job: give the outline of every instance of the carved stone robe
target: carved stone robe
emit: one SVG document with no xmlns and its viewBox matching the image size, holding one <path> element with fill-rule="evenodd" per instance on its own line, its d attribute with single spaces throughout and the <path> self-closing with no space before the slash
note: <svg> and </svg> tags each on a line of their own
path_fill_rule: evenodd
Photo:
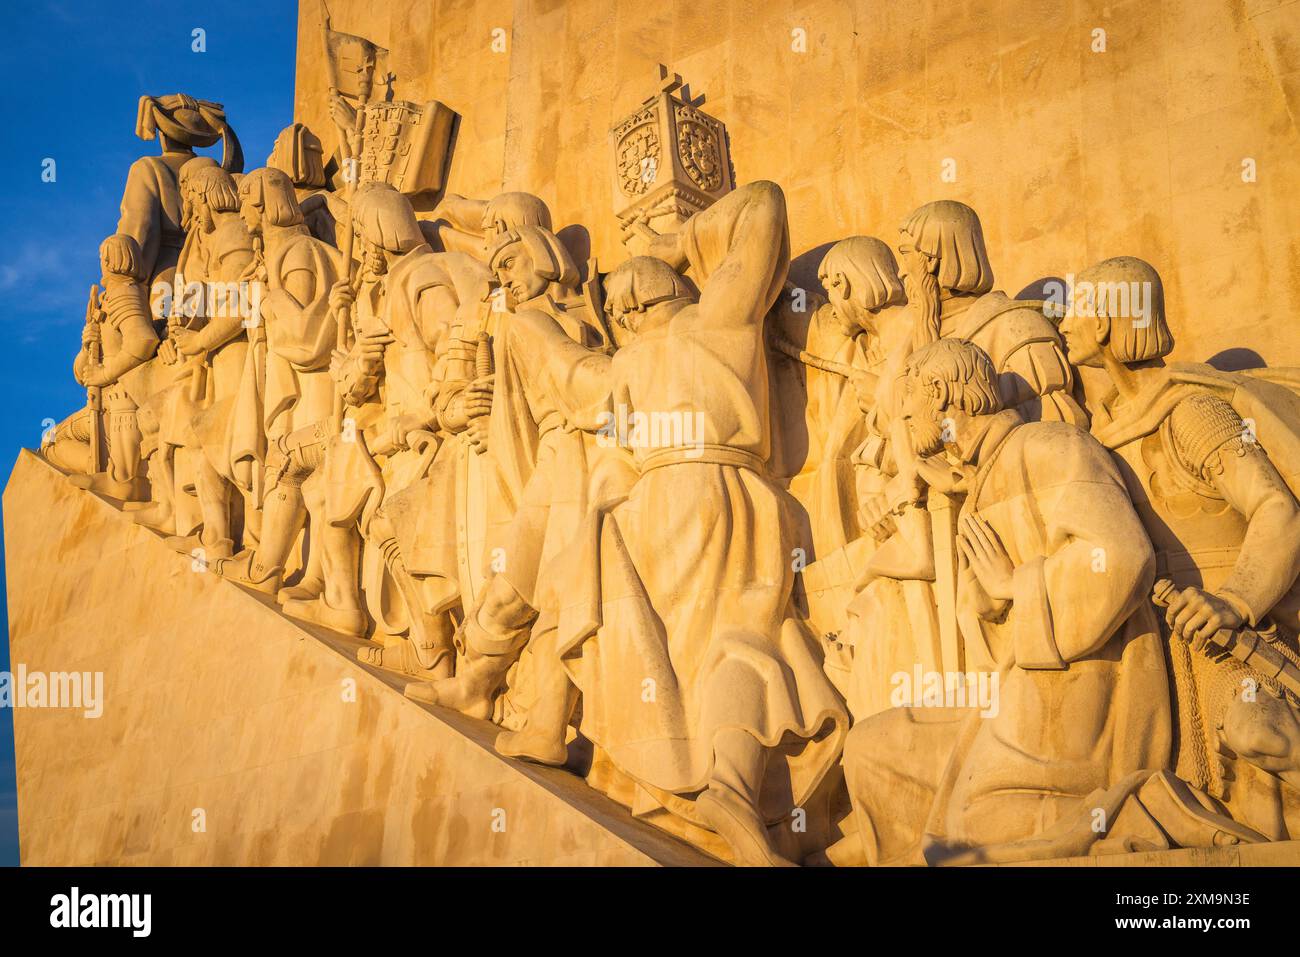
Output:
<svg viewBox="0 0 1300 957">
<path fill-rule="evenodd" d="M 558 642 L 567 670 L 583 694 L 581 731 L 606 752 L 614 765 L 641 785 L 633 812 L 646 812 L 704 789 L 712 772 L 715 735 L 723 729 L 743 729 L 773 750 L 759 808 L 773 821 L 809 796 L 837 758 L 848 716 L 821 668 L 819 648 L 792 606 L 792 548 L 797 543 L 798 506 L 766 473 L 769 444 L 766 359 L 761 322 L 783 282 L 789 254 L 783 198 L 775 185 L 760 183 L 740 189 L 686 223 L 682 238 L 703 295 L 661 327 L 640 333 L 613 356 L 613 408 L 702 416 L 702 444 L 632 448 L 640 476 L 625 499 L 592 513 L 573 548 L 557 561 Z"/>
<path fill-rule="evenodd" d="M 845 769 L 867 864 L 941 862 L 968 851 L 1000 860 L 1034 856 L 1016 849 L 1064 819 L 1085 812 L 1086 799 L 1138 772 L 1164 769 L 1170 760 L 1172 729 L 1163 647 L 1149 597 L 1155 566 L 1153 551 L 1113 462 L 1103 447 L 1083 431 L 1061 423 L 1024 423 L 1009 409 L 988 419 L 962 512 L 984 518 L 1003 543 L 1014 567 L 1014 599 L 1001 615 L 969 573 L 960 579 L 959 605 L 983 614 L 983 640 L 1000 680 L 992 714 L 969 707 L 898 707 L 856 724 L 845 748 Z M 967 647 L 968 663 L 982 649 Z"/>
</svg>

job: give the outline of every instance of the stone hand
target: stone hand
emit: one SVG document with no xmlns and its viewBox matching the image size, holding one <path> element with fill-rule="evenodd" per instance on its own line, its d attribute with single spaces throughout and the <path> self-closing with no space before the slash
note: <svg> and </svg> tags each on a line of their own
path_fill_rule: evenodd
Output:
<svg viewBox="0 0 1300 957">
<path fill-rule="evenodd" d="M 471 447 L 481 454 L 487 450 L 488 436 L 488 419 L 484 417 L 470 420 L 465 434 Z"/>
<path fill-rule="evenodd" d="M 864 370 L 853 370 L 849 381 L 853 388 L 859 409 L 865 414 L 871 413 L 876 404 L 876 393 L 879 377 Z"/>
<path fill-rule="evenodd" d="M 1204 643 L 1221 629 L 1236 629 L 1244 623 L 1242 615 L 1228 602 L 1216 595 L 1190 585 L 1174 596 L 1167 607 L 1165 616 L 1172 633 L 1184 640 Z"/>
<path fill-rule="evenodd" d="M 331 311 L 336 313 L 341 310 L 350 308 L 355 299 L 355 294 L 348 279 L 340 279 L 331 288 L 329 296 L 329 306 Z"/>
<path fill-rule="evenodd" d="M 111 384 L 113 380 L 111 376 L 103 366 L 95 366 L 83 374 L 83 384 L 88 387 L 102 387 Z"/>
<path fill-rule="evenodd" d="M 495 373 L 474 381 L 466 389 L 463 395 L 465 416 L 469 419 L 489 415 L 492 407 Z"/>
<path fill-rule="evenodd" d="M 1014 594 L 1013 581 L 1014 567 L 1006 551 L 997 535 L 984 519 L 975 515 L 968 515 L 963 519 L 958 538 L 958 545 L 963 557 L 988 596 L 996 600 L 1011 600 Z"/>
<path fill-rule="evenodd" d="M 328 104 L 329 111 L 331 118 L 336 125 L 344 130 L 351 131 L 355 125 L 356 117 L 356 109 L 349 104 L 338 92 L 331 92 Z"/>
<path fill-rule="evenodd" d="M 351 355 L 365 375 L 374 375 L 382 365 L 384 352 L 387 346 L 395 341 L 393 337 L 389 332 L 382 330 L 373 330 L 363 332 L 359 335 L 353 347 Z"/>
<path fill-rule="evenodd" d="M 198 333 L 193 330 L 178 328 L 171 333 L 171 340 L 181 356 L 193 356 L 198 355 L 204 351 Z"/>
</svg>

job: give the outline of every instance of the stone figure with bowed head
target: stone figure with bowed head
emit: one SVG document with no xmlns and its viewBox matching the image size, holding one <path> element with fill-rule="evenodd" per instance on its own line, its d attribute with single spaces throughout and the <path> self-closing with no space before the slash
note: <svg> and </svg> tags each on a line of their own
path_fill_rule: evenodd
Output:
<svg viewBox="0 0 1300 957">
<path fill-rule="evenodd" d="M 854 456 L 870 434 L 868 421 L 875 414 L 873 390 L 881 367 L 893 344 L 910 332 L 902 306 L 906 300 L 894 255 L 886 243 L 872 237 L 856 236 L 839 241 L 827 252 L 818 269 L 827 299 L 787 287 L 767 319 L 773 340 L 773 473 L 790 479 L 789 490 L 805 506 L 810 518 L 814 556 L 825 557 L 864 533 L 858 518 Z M 872 411 L 864 416 L 851 383 L 860 377 Z"/>
<path fill-rule="evenodd" d="M 999 391 L 1005 404 L 1019 409 L 1026 420 L 1058 420 L 1084 426 L 1086 417 L 1071 394 L 1074 379 L 1053 323 L 1045 316 L 1042 303 L 1014 300 L 992 287 L 994 280 L 978 215 L 967 204 L 943 199 L 922 206 L 907 217 L 900 228 L 899 255 L 908 301 L 914 312 L 913 350 L 939 338 L 955 337 L 972 341 L 989 355 L 1000 374 Z"/>
<path fill-rule="evenodd" d="M 133 237 L 141 249 L 142 280 L 148 288 L 160 281 L 170 285 L 185 238 L 178 178 L 184 165 L 196 159 L 195 148 L 212 146 L 220 139 L 223 143 L 222 167 L 232 174 L 243 172 L 243 156 L 238 140 L 227 121 L 221 104 L 192 98 L 183 93 L 160 97 L 142 96 L 139 101 L 136 134 L 143 140 L 158 139 L 162 155 L 141 157 L 130 166 L 122 199 L 118 232 Z"/>
<path fill-rule="evenodd" d="M 139 370 L 155 355 L 159 341 L 151 319 L 147 288 L 142 281 L 141 249 L 130 236 L 116 234 L 105 239 L 100 248 L 102 292 L 93 288 L 81 348 L 74 362 L 74 378 L 99 396 L 105 418 L 102 429 L 107 441 L 107 463 L 93 461 L 100 423 L 96 421 L 100 412 L 94 407 L 75 414 L 56 427 L 50 442 L 41 448 L 46 460 L 72 473 L 72 483 L 127 501 L 146 498 L 145 480 L 141 474 L 141 435 L 137 420 L 137 409 L 144 396 Z"/>
<path fill-rule="evenodd" d="M 965 494 L 959 520 L 958 606 L 979 622 L 965 634 L 966 700 L 923 699 L 921 687 L 901 691 L 897 706 L 856 723 L 845 746 L 844 766 L 857 828 L 827 853 L 835 863 L 942 863 L 960 860 L 1009 860 L 1083 853 L 1096 835 L 1087 825 L 1097 794 L 1127 787 L 1133 775 L 1168 766 L 1172 735 L 1162 637 L 1148 597 L 1155 570 L 1155 555 L 1117 469 L 1103 446 L 1081 429 L 1065 423 L 1026 422 L 1018 410 L 1006 407 L 993 363 L 984 351 L 969 341 L 944 338 L 915 351 L 907 361 L 899 411 L 926 479 Z M 925 460 L 941 455 L 962 470 L 938 469 Z M 1063 828 L 1080 846 L 1052 841 Z"/>
<path fill-rule="evenodd" d="M 819 646 L 793 607 L 794 572 L 789 558 L 800 528 L 795 503 L 766 473 L 770 447 L 764 319 L 782 288 L 789 262 L 784 194 L 774 183 L 758 182 L 739 189 L 650 245 L 655 256 L 635 256 L 606 278 L 608 316 L 627 335 L 607 370 L 606 402 L 633 415 L 670 411 L 698 414 L 700 433 L 690 442 L 680 431 L 628 442 L 633 474 L 622 494 L 597 504 L 547 577 L 541 603 L 555 625 L 554 653 L 583 697 L 581 729 L 645 794 L 642 812 L 658 805 L 717 832 L 739 864 L 787 864 L 800 853 L 781 822 L 812 793 L 835 764 L 848 716 L 821 668 Z M 498 741 L 498 750 L 530 756 L 564 741 L 561 711 Z M 676 271 L 689 266 L 700 293 Z"/>
<path fill-rule="evenodd" d="M 1164 616 L 1171 638 L 1168 649 L 1178 690 L 1179 749 L 1176 766 L 1179 777 L 1228 805 L 1233 817 L 1277 838 L 1280 796 L 1267 775 L 1249 774 L 1233 756 L 1300 788 L 1300 686 L 1279 681 L 1276 664 L 1251 666 L 1226 653 L 1221 639 L 1236 634 L 1266 633 L 1281 662 L 1300 665 L 1296 642 L 1300 629 L 1300 446 L 1300 371 L 1283 369 L 1222 372 L 1205 364 L 1168 362 L 1174 342 L 1166 319 L 1161 279 L 1152 265 L 1129 256 L 1101 261 L 1077 275 L 1074 299 L 1061 325 L 1071 360 L 1079 366 L 1094 436 L 1112 450 L 1155 549 L 1170 594 Z M 1224 764 L 1238 765 L 1230 787 Z"/>
</svg>

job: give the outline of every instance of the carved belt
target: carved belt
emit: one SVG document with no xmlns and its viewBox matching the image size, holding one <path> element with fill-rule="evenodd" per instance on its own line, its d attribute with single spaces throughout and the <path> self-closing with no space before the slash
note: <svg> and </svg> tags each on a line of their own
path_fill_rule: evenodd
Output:
<svg viewBox="0 0 1300 957">
<path fill-rule="evenodd" d="M 655 469 L 673 465 L 694 463 L 729 466 L 748 469 L 762 476 L 766 474 L 766 468 L 764 460 L 753 453 L 727 446 L 706 444 L 695 446 L 675 447 L 655 451 L 646 457 L 640 465 L 640 474 L 644 475 Z"/>
</svg>

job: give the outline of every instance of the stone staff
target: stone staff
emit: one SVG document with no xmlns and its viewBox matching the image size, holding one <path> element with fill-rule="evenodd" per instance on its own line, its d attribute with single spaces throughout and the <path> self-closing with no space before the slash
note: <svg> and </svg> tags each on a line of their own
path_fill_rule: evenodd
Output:
<svg viewBox="0 0 1300 957">
<path fill-rule="evenodd" d="M 103 458 L 102 439 L 100 427 L 100 414 L 102 410 L 102 386 L 89 386 L 87 390 L 87 400 L 90 417 L 89 440 L 91 464 L 90 474 L 96 474 L 103 469 Z M 99 288 L 97 284 L 91 284 L 86 311 L 86 326 L 100 327 L 102 315 L 100 304 Z M 95 338 L 88 349 L 88 356 L 93 365 L 102 365 L 103 361 L 102 343 L 97 328 Z"/>
</svg>

